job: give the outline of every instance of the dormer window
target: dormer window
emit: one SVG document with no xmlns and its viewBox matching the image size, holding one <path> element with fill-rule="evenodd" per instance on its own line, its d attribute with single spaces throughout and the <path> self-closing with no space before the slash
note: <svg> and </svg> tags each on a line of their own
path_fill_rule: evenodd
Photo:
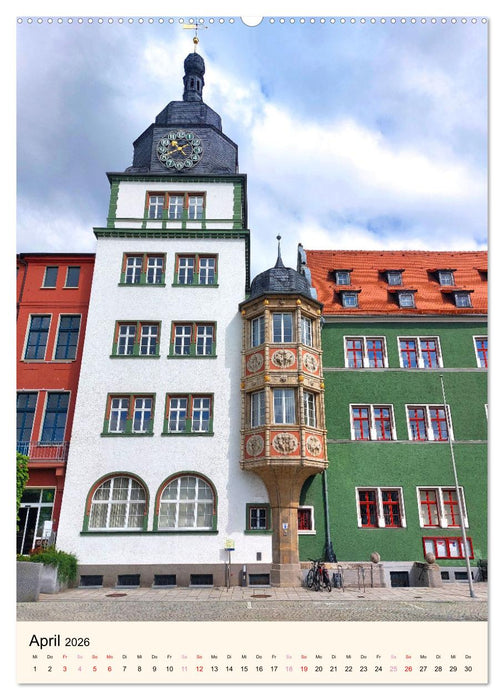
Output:
<svg viewBox="0 0 504 700">
<path fill-rule="evenodd" d="M 343 307 L 348 308 L 358 308 L 358 292 L 341 292 L 341 302 Z"/>
<path fill-rule="evenodd" d="M 402 291 L 397 294 L 398 299 L 398 303 L 401 308 L 415 308 L 414 291 Z"/>
<path fill-rule="evenodd" d="M 438 270 L 438 274 L 439 284 L 442 286 L 454 286 L 455 282 L 454 281 L 454 275 L 452 270 Z"/>
<path fill-rule="evenodd" d="M 334 272 L 336 284 L 341 285 L 348 285 L 351 283 L 350 276 L 350 270 L 336 270 Z"/>
<path fill-rule="evenodd" d="M 471 301 L 470 292 L 466 291 L 457 291 L 453 293 L 454 298 L 455 306 L 461 308 L 469 308 L 472 306 Z"/>
<path fill-rule="evenodd" d="M 392 286 L 398 286 L 402 285 L 402 270 L 387 270 L 386 273 L 388 284 Z"/>
</svg>

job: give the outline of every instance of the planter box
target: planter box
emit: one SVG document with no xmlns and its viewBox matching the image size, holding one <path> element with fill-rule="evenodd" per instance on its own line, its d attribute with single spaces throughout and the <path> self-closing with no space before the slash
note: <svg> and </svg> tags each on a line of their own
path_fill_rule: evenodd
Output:
<svg viewBox="0 0 504 700">
<path fill-rule="evenodd" d="M 38 601 L 41 590 L 41 580 L 43 564 L 36 562 L 17 561 L 17 602 L 33 602 Z"/>
<path fill-rule="evenodd" d="M 59 582 L 57 575 L 58 570 L 56 566 L 44 564 L 42 564 L 41 581 L 40 593 L 56 593 L 64 589 L 68 586 Z"/>
</svg>

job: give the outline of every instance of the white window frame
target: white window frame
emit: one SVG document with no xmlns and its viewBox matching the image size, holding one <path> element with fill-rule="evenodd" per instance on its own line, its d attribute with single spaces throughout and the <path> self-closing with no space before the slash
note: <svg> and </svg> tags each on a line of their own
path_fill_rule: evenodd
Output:
<svg viewBox="0 0 504 700">
<path fill-rule="evenodd" d="M 422 486 L 416 487 L 419 519 L 420 528 L 431 530 L 442 529 L 460 529 L 462 525 L 450 525 L 447 518 L 445 509 L 443 492 L 448 490 L 453 491 L 457 490 L 455 485 L 433 486 Z M 424 523 L 422 515 L 421 491 L 435 491 L 439 521 L 439 525 L 431 525 Z M 464 487 L 459 486 L 458 493 L 458 497 L 459 510 L 464 523 L 465 527 L 469 527 L 464 491 Z"/>
<path fill-rule="evenodd" d="M 119 474 L 104 480 L 93 492 L 91 499 L 91 505 L 88 523 L 88 530 L 93 531 L 110 531 L 123 530 L 138 531 L 143 530 L 143 524 L 144 514 L 135 513 L 133 517 L 141 519 L 142 525 L 134 527 L 128 527 L 127 525 L 130 515 L 131 506 L 136 506 L 145 510 L 147 502 L 147 494 L 145 489 L 139 481 L 127 475 Z M 123 516 L 124 526 L 110 526 L 111 512 L 114 504 L 121 504 L 126 506 Z M 93 509 L 94 504 L 97 506 L 107 504 L 107 509 L 104 526 L 97 527 L 92 525 Z M 114 483 L 115 479 L 128 479 L 127 495 L 126 499 L 113 499 Z M 110 481 L 110 490 L 108 499 L 95 499 L 96 492 Z M 144 499 L 132 499 L 131 494 L 134 486 L 143 490 L 144 495 Z"/>
<path fill-rule="evenodd" d="M 115 434 L 124 434 L 126 431 L 126 422 L 128 419 L 130 403 L 130 396 L 121 396 L 119 397 L 111 397 L 110 404 L 110 409 L 108 421 L 108 432 Z M 121 421 L 124 420 L 124 426 L 121 430 Z M 114 407 L 114 403 L 117 403 L 116 407 Z"/>
<path fill-rule="evenodd" d="M 208 481 L 196 474 L 183 474 L 165 484 L 160 495 L 158 519 L 158 530 L 163 531 L 185 530 L 196 531 L 213 530 L 213 519 L 215 508 L 215 495 L 213 490 Z M 193 499 L 181 498 L 181 491 L 184 479 L 195 479 L 195 496 Z M 173 527 L 163 526 L 163 519 L 169 517 L 161 511 L 163 504 L 171 504 L 175 506 L 175 524 Z M 192 526 L 187 524 L 182 525 L 179 524 L 181 516 L 180 510 L 182 506 L 187 506 L 189 503 L 194 505 Z M 165 492 L 175 480 L 177 483 L 177 493 L 175 498 L 162 498 Z M 198 506 L 203 506 L 203 516 L 210 519 L 209 525 L 198 525 Z M 209 490 L 212 494 L 211 498 L 203 497 L 199 497 L 199 493 L 201 488 L 200 483 L 204 485 L 204 491 Z M 208 506 L 212 506 L 209 513 Z"/>
<path fill-rule="evenodd" d="M 408 290 L 398 291 L 397 294 L 398 304 L 400 308 L 416 308 L 415 301 L 415 292 Z M 409 299 L 411 299 L 411 303 L 409 303 Z"/>
<path fill-rule="evenodd" d="M 388 368 L 388 353 L 386 339 L 384 336 L 364 336 L 351 335 L 343 337 L 344 345 L 344 350 L 345 368 L 358 369 L 360 368 L 350 365 L 347 350 L 347 341 L 356 340 L 362 341 L 363 345 L 363 368 L 379 369 Z M 383 367 L 370 367 L 369 360 L 367 343 L 370 341 L 375 341 L 377 340 L 381 341 L 383 345 Z"/>
<path fill-rule="evenodd" d="M 126 284 L 139 284 L 141 281 L 141 277 L 143 266 L 144 256 L 131 254 L 132 255 L 126 255 L 126 258 L 124 272 L 124 279 Z M 132 280 L 128 280 L 129 274 L 132 274 L 133 278 Z"/>
<path fill-rule="evenodd" d="M 258 347 L 265 342 L 265 319 L 264 315 L 260 315 L 255 317 L 250 320 L 250 347 Z"/>
<path fill-rule="evenodd" d="M 305 389 L 303 392 L 303 417 L 304 425 L 311 428 L 317 428 L 317 395 L 313 392 Z"/>
<path fill-rule="evenodd" d="M 298 506 L 298 510 L 305 510 L 310 511 L 310 519 L 312 528 L 309 530 L 300 530 L 298 527 L 298 535 L 311 535 L 316 534 L 316 530 L 314 518 L 315 515 L 314 506 L 304 505 L 302 506 Z"/>
<path fill-rule="evenodd" d="M 209 356 L 213 354 L 214 348 L 214 341 L 215 325 L 211 323 L 195 323 L 195 355 L 199 357 Z M 198 352 L 199 345 L 199 341 L 202 341 L 202 346 L 203 352 Z"/>
<path fill-rule="evenodd" d="M 281 388 L 275 387 L 272 392 L 273 408 L 273 424 L 278 425 L 296 425 L 296 391 L 292 388 Z M 279 406 L 282 420 L 277 420 L 275 396 L 282 396 L 281 401 Z M 287 422 L 285 419 L 289 417 L 288 415 L 290 407 L 290 399 L 287 397 L 292 397 L 293 420 Z"/>
<path fill-rule="evenodd" d="M 426 404 L 413 403 L 405 405 L 406 421 L 408 432 L 408 439 L 414 442 L 436 442 L 447 443 L 449 440 L 437 440 L 434 438 L 434 434 L 431 422 L 430 411 L 432 409 L 444 409 L 445 408 L 444 404 Z M 426 425 L 427 439 L 423 441 L 414 438 L 410 429 L 409 412 L 410 409 L 416 409 L 420 408 L 424 410 L 426 419 Z M 450 406 L 446 405 L 447 413 L 447 425 L 450 437 L 454 440 L 453 428 L 452 423 Z"/>
<path fill-rule="evenodd" d="M 264 390 L 262 390 L 250 393 L 250 424 L 251 428 L 257 428 L 265 425 L 265 414 L 266 396 Z"/>
<path fill-rule="evenodd" d="M 346 270 L 340 269 L 342 270 L 335 270 L 334 273 L 335 283 L 338 285 L 351 285 L 351 270 Z"/>
<path fill-rule="evenodd" d="M 397 337 L 397 345 L 399 357 L 400 367 L 406 369 L 428 369 L 436 370 L 444 367 L 443 358 L 441 348 L 441 344 L 439 336 L 410 336 L 402 335 Z M 422 341 L 434 341 L 436 344 L 438 363 L 438 367 L 431 368 L 426 366 L 424 363 L 424 359 L 422 355 L 421 344 Z M 403 361 L 401 347 L 401 341 L 415 341 L 415 352 L 417 360 L 417 368 L 411 368 L 404 364 Z"/>
<path fill-rule="evenodd" d="M 118 324 L 116 351 L 118 356 L 125 357 L 132 356 L 134 352 L 134 348 L 137 332 L 137 326 L 136 322 L 131 323 L 125 322 Z M 125 344 L 125 348 L 129 352 L 120 352 L 120 340 L 124 340 Z"/>
<path fill-rule="evenodd" d="M 168 211 L 167 216 L 168 220 L 181 220 L 183 215 L 184 203 L 185 195 L 173 193 L 174 194 L 168 194 Z"/>
<path fill-rule="evenodd" d="M 341 291 L 341 300 L 343 308 L 358 308 L 358 293 L 354 291 Z"/>
<path fill-rule="evenodd" d="M 162 219 L 165 201 L 165 195 L 152 193 L 148 195 L 148 218 L 157 220 Z"/>
<path fill-rule="evenodd" d="M 454 271 L 449 269 L 439 269 L 438 272 L 438 278 L 440 286 L 446 287 L 455 285 L 454 275 Z"/>
<path fill-rule="evenodd" d="M 472 304 L 471 295 L 469 291 L 453 291 L 455 306 L 458 308 L 472 308 Z M 462 303 L 461 304 L 462 300 L 467 300 L 467 303 Z"/>
<path fill-rule="evenodd" d="M 387 270 L 386 273 L 388 284 L 391 286 L 402 286 L 403 282 L 402 281 L 402 271 L 400 270 Z M 396 282 L 392 281 L 394 275 L 398 277 L 399 281 L 400 282 Z"/>
<path fill-rule="evenodd" d="M 132 433 L 136 434 L 150 432 L 149 428 L 152 429 L 152 425 L 154 402 L 152 397 L 146 396 L 135 397 L 134 402 L 132 418 Z M 137 413 L 140 417 L 139 427 L 135 428 L 136 419 Z"/>
<path fill-rule="evenodd" d="M 146 284 L 161 284 L 163 279 L 164 265 L 165 261 L 163 256 L 159 255 L 147 255 L 146 270 Z M 151 275 L 154 279 L 148 279 Z"/>
<path fill-rule="evenodd" d="M 292 312 L 273 312 L 271 316 L 271 342 L 276 344 L 279 343 L 292 343 L 295 341 L 294 334 L 294 320 Z M 280 324 L 278 330 L 280 331 L 279 338 L 275 339 L 275 318 L 280 318 Z M 291 335 L 290 339 L 286 337 L 286 331 L 289 330 L 288 323 L 286 328 L 286 319 L 290 317 L 290 329 Z"/>
<path fill-rule="evenodd" d="M 313 347 L 313 319 L 310 318 L 302 314 L 300 318 L 300 339 L 301 343 L 309 347 Z"/>
<path fill-rule="evenodd" d="M 477 365 L 479 368 L 486 369 L 488 368 L 488 354 L 489 350 L 488 341 L 488 335 L 479 335 L 477 336 L 473 336 L 473 341 L 476 358 Z M 480 360 L 478 352 L 477 343 L 480 340 L 487 340 L 487 365 L 483 365 Z"/>
<path fill-rule="evenodd" d="M 190 398 L 187 396 L 175 396 L 169 398 L 167 421 L 167 428 L 170 433 L 186 433 L 187 423 L 189 419 L 189 404 Z M 173 429 L 169 426 L 173 421 L 175 424 L 175 428 Z M 171 418 L 173 412 L 175 419 Z M 183 422 L 183 428 L 179 427 Z"/>
<path fill-rule="evenodd" d="M 149 356 L 156 355 L 158 350 L 159 332 L 159 323 L 140 322 L 140 327 L 139 350 L 139 355 L 147 357 Z M 146 347 L 149 352 L 143 352 L 143 342 L 146 341 Z M 153 348 L 154 352 L 150 352 Z"/>
<path fill-rule="evenodd" d="M 382 443 L 385 442 L 392 442 L 397 440 L 393 405 L 381 403 L 379 404 L 370 404 L 356 403 L 349 405 L 350 426 L 351 432 L 351 439 L 358 442 L 365 442 L 374 441 Z M 364 440 L 357 437 L 354 429 L 353 412 L 353 408 L 365 408 L 369 410 L 370 426 L 370 440 Z M 391 434 L 392 436 L 390 440 L 378 439 L 374 412 L 375 409 L 383 409 L 381 408 L 389 409 L 390 413 L 391 429 Z"/>
<path fill-rule="evenodd" d="M 364 485 L 355 487 L 355 493 L 357 516 L 358 528 L 364 530 L 370 530 L 372 531 L 377 529 L 398 530 L 405 528 L 407 525 L 404 504 L 403 488 L 399 486 L 366 486 Z M 377 517 L 378 523 L 376 527 L 363 525 L 362 522 L 360 506 L 360 498 L 359 491 L 373 491 L 376 493 Z M 399 496 L 400 525 L 396 526 L 386 526 L 383 505 L 383 497 L 382 495 L 384 491 L 397 491 Z"/>
</svg>

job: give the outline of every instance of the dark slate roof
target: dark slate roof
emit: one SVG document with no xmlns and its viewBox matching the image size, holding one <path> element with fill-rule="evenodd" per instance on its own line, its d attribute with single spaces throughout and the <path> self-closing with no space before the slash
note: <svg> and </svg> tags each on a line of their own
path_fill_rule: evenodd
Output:
<svg viewBox="0 0 504 700">
<path fill-rule="evenodd" d="M 263 272 L 256 276 L 252 281 L 250 295 L 247 301 L 265 294 L 278 294 L 301 295 L 311 299 L 312 297 L 310 286 L 308 279 L 293 269 L 285 267 L 279 253 L 277 261 L 274 267 Z"/>
</svg>

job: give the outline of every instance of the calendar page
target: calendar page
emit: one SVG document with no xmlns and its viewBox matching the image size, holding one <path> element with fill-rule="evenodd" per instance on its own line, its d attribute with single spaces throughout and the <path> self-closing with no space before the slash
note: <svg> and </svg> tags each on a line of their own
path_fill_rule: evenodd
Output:
<svg viewBox="0 0 504 700">
<path fill-rule="evenodd" d="M 487 482 L 488 419 L 488 36 L 492 18 L 477 7 L 442 15 L 438 9 L 385 7 L 352 14 L 337 7 L 274 15 L 258 10 L 198 14 L 115 10 L 88 7 L 83 15 L 32 7 L 7 21 L 17 26 L 17 462 L 18 466 L 16 680 L 19 693 L 37 686 L 220 685 L 241 693 L 245 686 L 395 685 L 486 686 L 489 682 Z"/>
</svg>

